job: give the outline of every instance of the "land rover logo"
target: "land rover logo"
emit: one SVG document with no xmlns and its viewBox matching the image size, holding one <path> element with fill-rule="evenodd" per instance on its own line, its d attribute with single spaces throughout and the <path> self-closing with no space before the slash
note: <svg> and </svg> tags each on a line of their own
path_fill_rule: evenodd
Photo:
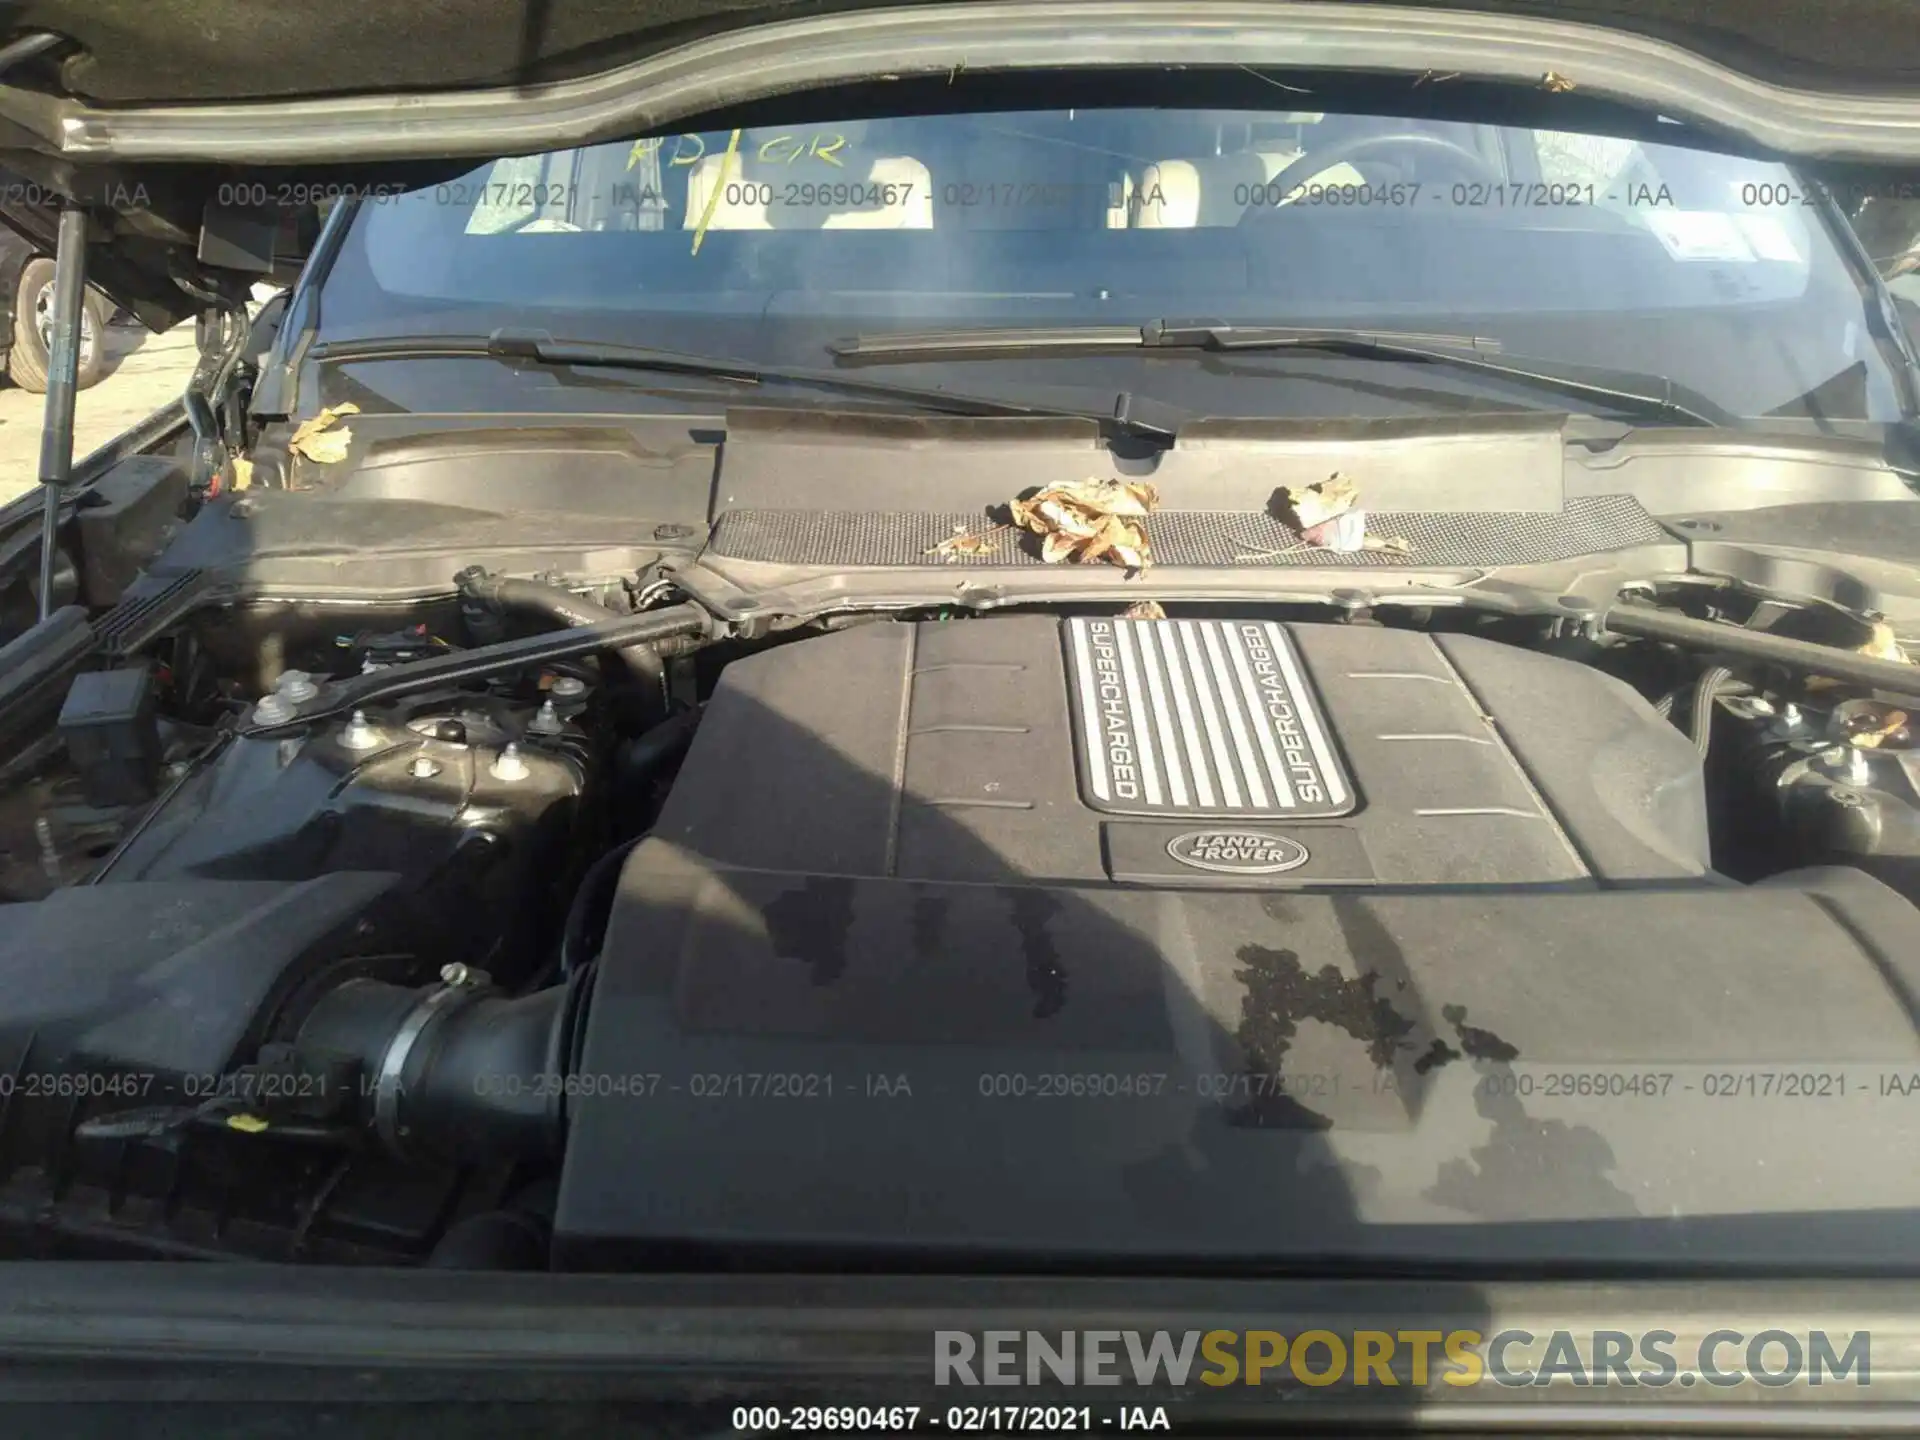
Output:
<svg viewBox="0 0 1920 1440">
<path fill-rule="evenodd" d="M 1269 874 L 1292 870 L 1306 863 L 1310 857 L 1308 850 L 1296 841 L 1264 831 L 1241 829 L 1213 829 L 1183 833 L 1168 841 L 1167 852 L 1172 858 L 1190 867 L 1224 873 Z"/>
</svg>

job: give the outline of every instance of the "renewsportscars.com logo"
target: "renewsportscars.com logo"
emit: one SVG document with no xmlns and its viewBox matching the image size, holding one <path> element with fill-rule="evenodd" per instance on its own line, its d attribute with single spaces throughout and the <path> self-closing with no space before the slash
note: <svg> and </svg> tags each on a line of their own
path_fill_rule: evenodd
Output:
<svg viewBox="0 0 1920 1440">
<path fill-rule="evenodd" d="M 1308 1329 L 1290 1334 L 1278 1331 L 935 1331 L 933 1353 L 936 1385 L 1226 1386 L 1295 1383 L 1310 1386 L 1479 1386 L 1716 1386 L 1870 1385 L 1870 1332 L 1717 1329 L 1685 1343 L 1673 1331 L 1589 1331 L 1355 1330 Z"/>
</svg>

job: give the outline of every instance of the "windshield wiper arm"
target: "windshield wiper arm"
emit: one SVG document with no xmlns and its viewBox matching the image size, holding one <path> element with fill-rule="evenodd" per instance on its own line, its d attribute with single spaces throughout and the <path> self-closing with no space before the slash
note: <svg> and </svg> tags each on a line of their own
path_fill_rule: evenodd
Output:
<svg viewBox="0 0 1920 1440">
<path fill-rule="evenodd" d="M 1018 401 L 862 378 L 826 370 L 781 366 L 640 346 L 556 338 L 544 331 L 502 328 L 486 336 L 402 336 L 331 342 L 315 347 L 313 358 L 335 362 L 479 356 L 551 367 L 601 367 L 716 379 L 752 385 L 781 384 L 822 388 L 857 397 L 909 403 L 930 411 L 962 416 L 1085 419 L 1151 440 L 1170 440 L 1173 428 L 1137 416 L 1134 397 L 1119 393 L 1110 409 Z"/>
<path fill-rule="evenodd" d="M 1425 363 L 1501 379 L 1648 418 L 1711 427 L 1738 425 L 1739 418 L 1704 396 L 1663 376 L 1507 355 L 1498 340 L 1481 336 L 1364 329 L 1153 321 L 1141 326 L 1075 326 L 884 333 L 857 336 L 829 347 L 838 357 L 879 363 L 962 358 L 990 355 L 1068 355 L 1130 349 L 1219 353 L 1297 351 L 1394 362 Z"/>
<path fill-rule="evenodd" d="M 843 358 L 882 361 L 961 356 L 978 353 L 1043 354 L 1052 350 L 1069 354 L 1128 348 L 1196 349 L 1269 348 L 1317 348 L 1310 342 L 1325 341 L 1341 347 L 1398 343 L 1456 347 L 1471 351 L 1498 352 L 1502 347 L 1498 339 L 1469 335 L 1347 328 L 1256 326 L 1156 320 L 1143 325 L 976 328 L 864 334 L 830 344 L 829 351 Z"/>
<path fill-rule="evenodd" d="M 1431 364 L 1505 379 L 1570 398 L 1584 399 L 1647 417 L 1715 428 L 1737 425 L 1740 419 L 1707 397 L 1678 384 L 1666 376 L 1502 354 L 1500 342 L 1486 338 L 1356 330 L 1295 329 L 1290 327 L 1174 326 L 1156 323 L 1142 327 L 1143 343 L 1150 348 L 1196 348 L 1224 351 L 1300 350 L 1363 358 Z"/>
</svg>

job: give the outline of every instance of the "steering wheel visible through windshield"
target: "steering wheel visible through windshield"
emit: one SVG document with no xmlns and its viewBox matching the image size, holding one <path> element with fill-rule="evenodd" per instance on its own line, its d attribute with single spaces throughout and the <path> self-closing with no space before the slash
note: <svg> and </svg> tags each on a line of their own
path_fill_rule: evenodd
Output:
<svg viewBox="0 0 1920 1440">
<path fill-rule="evenodd" d="M 950 115 L 650 137 L 492 162 L 459 178 L 361 208 L 326 283 L 322 339 L 514 326 L 768 362 L 822 364 L 827 343 L 855 332 L 1048 324 L 1137 325 L 1157 318 L 1455 332 L 1492 337 L 1515 353 L 1580 364 L 1660 372 L 1741 417 L 1785 413 L 1817 392 L 1826 416 L 1893 420 L 1899 396 L 1869 320 L 1869 296 L 1815 203 L 1786 167 L 1687 148 L 1598 136 L 1391 117 L 1290 112 L 1117 109 Z"/>
</svg>

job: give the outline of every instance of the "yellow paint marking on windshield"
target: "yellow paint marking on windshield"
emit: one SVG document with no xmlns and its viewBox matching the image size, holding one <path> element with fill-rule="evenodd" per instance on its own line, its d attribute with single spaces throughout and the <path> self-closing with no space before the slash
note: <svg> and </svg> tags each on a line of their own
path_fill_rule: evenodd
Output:
<svg viewBox="0 0 1920 1440">
<path fill-rule="evenodd" d="M 697 133 L 688 132 L 675 137 L 675 149 L 668 162 L 670 167 L 688 167 L 696 164 L 706 154 L 706 141 Z M 642 137 L 633 143 L 625 168 L 631 170 L 643 160 L 657 155 L 664 143 L 663 137 Z M 694 147 L 689 151 L 688 142 Z"/>
<path fill-rule="evenodd" d="M 758 158 L 765 163 L 793 164 L 805 159 L 817 160 L 844 169 L 844 162 L 836 156 L 849 145 L 848 137 L 838 132 L 818 132 L 808 136 L 781 134 L 768 139 L 758 148 Z M 689 167 L 698 163 L 707 153 L 706 141 L 701 134 L 689 132 L 675 137 L 675 148 L 668 160 L 669 167 Z M 638 138 L 630 149 L 625 168 L 629 170 L 659 153 L 664 144 L 664 136 Z"/>
<path fill-rule="evenodd" d="M 731 131 L 728 147 L 718 171 L 710 188 L 702 214 L 692 242 L 691 254 L 697 256 L 724 189 L 730 167 L 738 152 L 742 132 L 738 127 Z"/>
<path fill-rule="evenodd" d="M 794 164 L 805 158 L 817 159 L 843 169 L 843 162 L 833 157 L 848 144 L 845 136 L 834 132 L 821 132 L 804 139 L 791 134 L 777 135 L 764 142 L 758 152 L 758 158 L 766 163 Z"/>
</svg>

